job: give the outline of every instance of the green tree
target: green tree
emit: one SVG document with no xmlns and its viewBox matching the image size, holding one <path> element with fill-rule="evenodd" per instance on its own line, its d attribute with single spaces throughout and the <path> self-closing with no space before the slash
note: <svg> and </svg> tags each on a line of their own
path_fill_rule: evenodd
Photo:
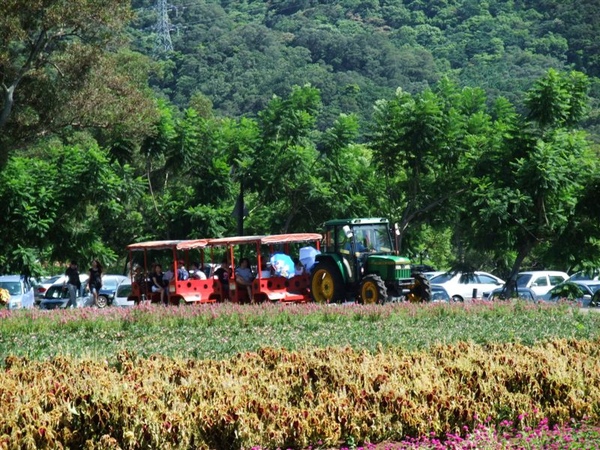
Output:
<svg viewBox="0 0 600 450">
<path fill-rule="evenodd" d="M 539 80 L 527 94 L 528 117 L 512 115 L 505 124 L 497 126 L 505 130 L 503 145 L 497 150 L 495 165 L 489 157 L 480 159 L 475 168 L 479 175 L 466 196 L 468 203 L 472 205 L 464 219 L 470 223 L 471 244 L 477 249 L 494 251 L 500 258 L 503 252 L 514 251 L 515 256 L 509 277 L 508 289 L 513 290 L 517 274 L 525 258 L 529 256 L 534 248 L 553 242 L 567 230 L 585 193 L 586 186 L 595 170 L 595 158 L 591 152 L 585 133 L 576 127 L 579 120 L 583 117 L 587 84 L 585 75 L 575 72 L 564 74 L 549 71 L 547 75 Z M 576 247 L 569 250 L 575 253 Z"/>
<path fill-rule="evenodd" d="M 12 156 L 0 176 L 0 213 L 3 218 L 3 239 L 0 243 L 0 271 L 40 272 L 42 263 L 67 260 L 73 257 L 85 262 L 97 257 L 106 265 L 114 263 L 125 245 L 140 234 L 141 217 L 137 211 L 142 185 L 129 168 L 109 163 L 107 152 L 99 148 L 90 137 L 81 136 L 77 144 L 65 146 L 57 142 L 46 144 L 35 150 L 37 157 Z"/>
<path fill-rule="evenodd" d="M 92 0 L 76 0 L 68 2 L 56 0 L 39 0 L 24 2 L 17 0 L 8 0 L 0 3 L 0 168 L 6 163 L 11 148 L 22 145 L 50 132 L 90 127 L 102 129 L 136 123 L 139 131 L 142 119 L 151 114 L 152 106 L 143 90 L 144 78 L 140 83 L 139 70 L 132 71 L 132 56 L 116 51 L 124 45 L 122 32 L 132 15 L 129 0 L 110 0 L 102 3 Z M 132 120 L 132 105 L 135 105 L 137 116 Z"/>
<path fill-rule="evenodd" d="M 455 214 L 456 198 L 464 189 L 464 181 L 470 176 L 468 158 L 474 148 L 481 145 L 489 137 L 489 119 L 485 111 L 485 97 L 480 89 L 461 89 L 445 78 L 433 89 L 426 90 L 420 94 L 411 95 L 399 89 L 392 99 L 379 101 L 376 106 L 370 141 L 376 163 L 386 186 L 387 215 L 400 223 L 400 245 L 409 227 L 423 221 L 436 222 L 431 217 L 451 217 Z M 437 219 L 438 224 L 443 225 L 443 220 Z"/>
</svg>

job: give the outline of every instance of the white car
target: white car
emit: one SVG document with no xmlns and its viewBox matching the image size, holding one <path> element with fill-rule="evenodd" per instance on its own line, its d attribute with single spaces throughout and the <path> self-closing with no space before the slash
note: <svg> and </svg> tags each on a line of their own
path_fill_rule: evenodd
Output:
<svg viewBox="0 0 600 450">
<path fill-rule="evenodd" d="M 569 277 L 567 273 L 559 271 L 527 271 L 521 272 L 517 275 L 517 288 L 530 288 L 538 296 L 543 296 L 555 286 L 567 280 Z"/>
<path fill-rule="evenodd" d="M 132 291 L 132 287 L 131 280 L 128 278 L 121 283 L 117 288 L 116 293 L 114 297 L 112 302 L 112 306 L 122 307 L 126 307 L 135 306 L 135 302 L 132 300 L 127 300 Z"/>
<path fill-rule="evenodd" d="M 429 272 L 423 272 L 423 274 L 427 279 L 432 280 L 430 279 L 438 275 L 444 274 L 447 272 L 443 271 L 431 271 Z"/>
<path fill-rule="evenodd" d="M 484 293 L 488 293 L 505 284 L 503 280 L 491 274 L 484 272 L 476 271 L 471 273 L 449 272 L 432 277 L 430 280 L 430 285 L 439 285 L 445 288 L 453 301 L 458 301 L 462 302 L 474 298 L 484 298 Z"/>
</svg>

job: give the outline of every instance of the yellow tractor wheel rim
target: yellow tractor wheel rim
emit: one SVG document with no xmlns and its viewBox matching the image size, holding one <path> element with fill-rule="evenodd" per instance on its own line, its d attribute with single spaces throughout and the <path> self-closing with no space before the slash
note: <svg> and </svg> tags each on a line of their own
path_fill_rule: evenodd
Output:
<svg viewBox="0 0 600 450">
<path fill-rule="evenodd" d="M 312 280 L 313 280 L 311 288 L 312 288 L 314 298 L 316 302 L 320 303 L 324 303 L 329 301 L 333 298 L 334 290 L 334 281 L 332 275 L 327 270 L 323 269 L 319 269 L 314 273 Z"/>
<path fill-rule="evenodd" d="M 374 282 L 368 281 L 362 285 L 361 292 L 361 297 L 364 304 L 374 304 L 378 302 L 379 293 L 377 285 Z"/>
</svg>

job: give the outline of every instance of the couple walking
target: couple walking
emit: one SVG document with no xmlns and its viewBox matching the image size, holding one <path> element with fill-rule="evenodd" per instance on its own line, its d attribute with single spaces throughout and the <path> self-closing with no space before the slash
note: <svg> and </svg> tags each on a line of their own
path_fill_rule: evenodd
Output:
<svg viewBox="0 0 600 450">
<path fill-rule="evenodd" d="M 69 301 L 66 306 L 76 308 L 77 306 L 77 297 L 81 295 L 81 284 L 80 275 L 78 268 L 77 261 L 72 260 L 65 273 L 66 278 L 63 284 L 63 289 L 67 289 L 69 294 Z M 99 292 L 102 286 L 102 277 L 103 269 L 101 263 L 96 259 L 94 259 L 89 270 L 89 274 L 87 282 L 88 287 L 94 298 L 94 304 L 98 303 L 97 302 Z"/>
</svg>

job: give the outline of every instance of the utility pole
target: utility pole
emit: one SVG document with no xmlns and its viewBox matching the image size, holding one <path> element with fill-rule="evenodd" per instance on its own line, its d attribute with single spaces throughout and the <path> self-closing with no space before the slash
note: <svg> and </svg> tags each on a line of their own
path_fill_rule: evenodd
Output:
<svg viewBox="0 0 600 450">
<path fill-rule="evenodd" d="M 154 51 L 156 55 L 173 51 L 173 47 L 170 34 L 171 27 L 168 15 L 168 6 L 167 0 L 157 0 L 156 8 L 158 13 L 158 20 L 156 26 L 157 38 Z"/>
</svg>

